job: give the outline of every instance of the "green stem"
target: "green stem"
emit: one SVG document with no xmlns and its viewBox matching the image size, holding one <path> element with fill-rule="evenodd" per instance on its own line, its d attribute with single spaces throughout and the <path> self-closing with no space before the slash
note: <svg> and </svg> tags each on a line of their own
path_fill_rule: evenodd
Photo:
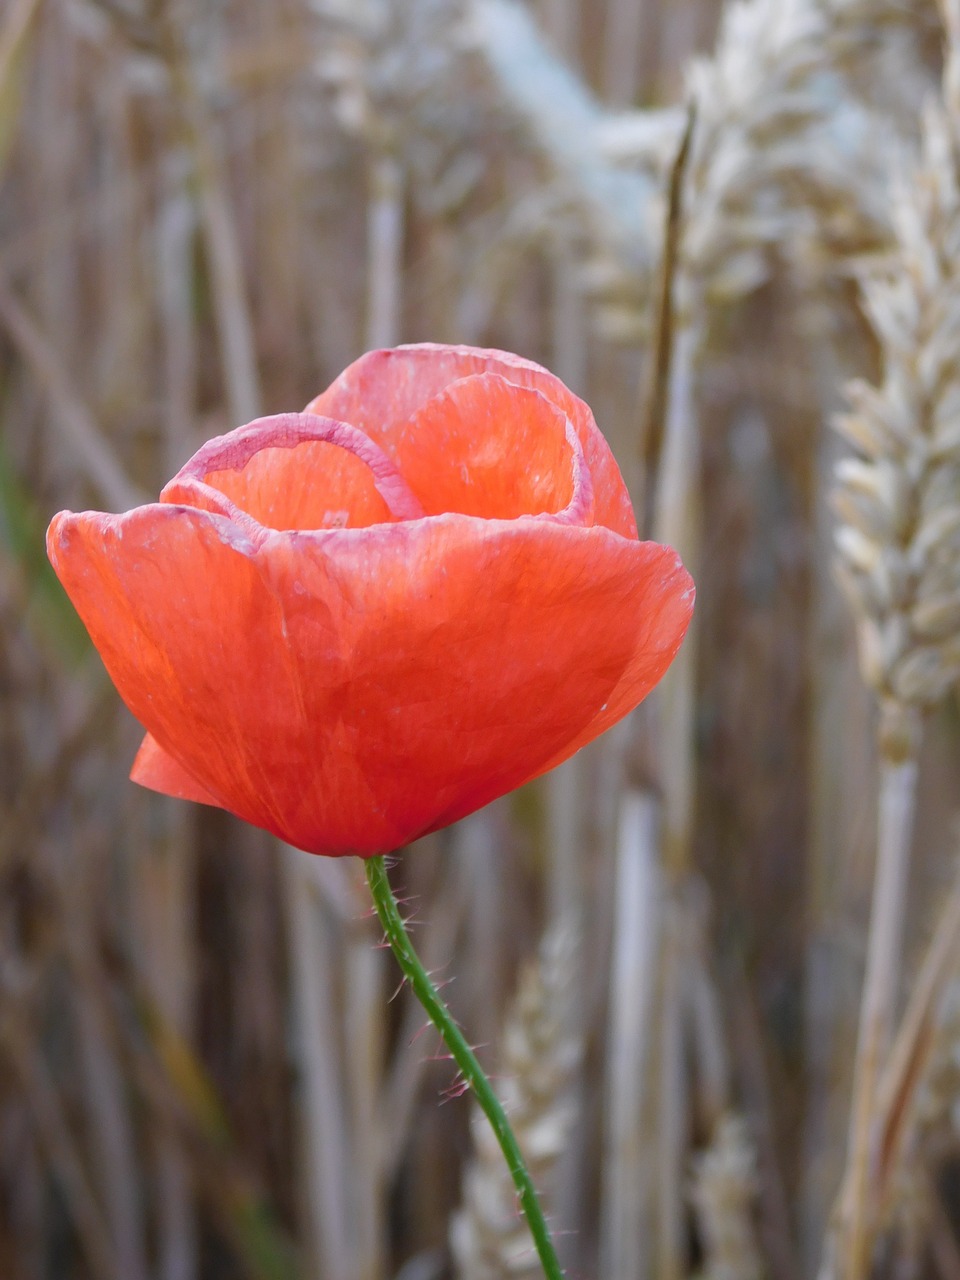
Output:
<svg viewBox="0 0 960 1280">
<path fill-rule="evenodd" d="M 412 945 L 390 885 L 383 855 L 366 859 L 366 874 L 378 916 L 400 968 L 447 1046 L 490 1123 L 503 1153 L 519 1196 L 520 1205 L 528 1223 L 547 1280 L 562 1280 L 563 1275 L 552 1243 L 548 1227 L 526 1164 L 504 1110 L 478 1060 L 431 981 Z"/>
</svg>

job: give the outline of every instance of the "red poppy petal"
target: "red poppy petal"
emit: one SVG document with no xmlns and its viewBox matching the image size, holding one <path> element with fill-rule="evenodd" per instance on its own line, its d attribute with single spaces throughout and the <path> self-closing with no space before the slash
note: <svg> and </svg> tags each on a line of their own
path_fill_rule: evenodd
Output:
<svg viewBox="0 0 960 1280">
<path fill-rule="evenodd" d="M 259 545 L 271 532 L 245 511 L 241 510 L 225 493 L 202 481 L 186 476 L 182 472 L 165 486 L 160 495 L 159 502 L 191 508 L 222 516 L 238 527 L 239 531 L 253 543 Z"/>
<path fill-rule="evenodd" d="M 316 726 L 313 787 L 303 787 L 299 843 L 308 848 L 351 847 L 373 853 L 455 820 L 540 772 L 554 759 L 601 731 L 590 729 L 630 668 L 629 691 L 636 704 L 660 678 L 681 643 L 692 607 L 691 581 L 672 550 L 621 538 L 602 528 L 579 528 L 540 517 L 498 522 L 448 516 L 386 528 L 320 535 L 285 535 L 266 542 L 259 555 L 283 605 L 287 657 L 299 674 L 307 721 Z M 328 594 L 335 577 L 344 600 L 339 632 L 346 665 L 343 675 L 317 664 L 311 597 Z M 323 799 L 337 795 L 336 813 Z M 320 817 L 321 825 L 312 832 L 306 824 Z"/>
<path fill-rule="evenodd" d="M 366 353 L 352 364 L 308 406 L 307 412 L 326 415 L 360 427 L 392 457 L 404 427 L 421 407 L 455 381 L 473 374 L 496 373 L 515 385 L 538 390 L 570 419 L 580 440 L 596 496 L 595 521 L 629 537 L 636 537 L 636 524 L 628 492 L 608 444 L 597 427 L 591 409 L 550 372 L 535 363 L 504 351 L 425 343 Z M 517 453 L 515 462 L 522 466 L 523 458 Z M 510 466 L 510 458 L 500 462 Z"/>
<path fill-rule="evenodd" d="M 217 802 L 255 824 L 281 831 L 282 816 L 273 806 L 273 788 L 263 768 L 275 742 L 300 723 L 295 694 L 274 652 L 282 643 L 282 613 L 255 566 L 254 544 L 224 517 L 168 504 L 151 504 L 122 515 L 60 513 L 51 524 L 47 538 L 49 557 L 126 704 L 166 753 Z"/>
<path fill-rule="evenodd" d="M 576 742 L 588 740 L 629 671 L 629 695 L 636 700 L 660 677 L 680 643 L 692 603 L 689 578 L 671 550 L 539 516 L 498 522 L 454 515 L 363 529 L 271 534 L 257 547 L 223 516 L 159 503 L 120 516 L 60 514 L 47 535 L 51 559 L 127 704 L 169 756 L 217 803 L 314 853 L 379 853 L 462 816 L 539 772 Z"/>
<path fill-rule="evenodd" d="M 368 436 L 347 424 L 311 414 L 283 414 L 258 420 L 206 443 L 165 487 L 160 501 L 197 505 L 197 485 L 203 485 L 225 496 L 231 504 L 266 528 L 281 530 L 355 527 L 417 517 L 424 514 L 394 464 Z M 207 510 L 214 504 L 205 500 L 202 506 Z"/>
<path fill-rule="evenodd" d="M 530 774 L 528 781 L 557 766 L 619 721 L 640 703 L 663 676 L 676 651 L 663 663 L 661 651 L 655 646 L 651 649 L 642 636 L 638 636 L 638 643 L 627 667 L 616 686 L 587 725 L 541 768 Z M 663 579 L 659 593 L 651 592 L 649 617 L 660 635 L 679 634 L 682 639 L 688 627 L 695 603 L 695 587 L 684 569 L 687 588 L 678 592 L 676 583 L 670 578 Z"/>
<path fill-rule="evenodd" d="M 177 798 L 219 807 L 224 807 L 171 756 L 161 748 L 152 735 L 148 734 L 144 737 L 130 772 L 131 779 L 143 787 Z"/>
<path fill-rule="evenodd" d="M 567 417 L 538 391 L 518 387 L 495 373 L 461 378 L 420 408 L 405 429 L 394 437 L 394 454 L 398 467 L 427 514 L 454 512 L 488 518 L 512 519 L 525 514 L 560 513 L 573 523 L 592 524 L 593 490 L 579 440 Z M 504 458 L 522 459 L 522 465 L 504 466 Z"/>
</svg>

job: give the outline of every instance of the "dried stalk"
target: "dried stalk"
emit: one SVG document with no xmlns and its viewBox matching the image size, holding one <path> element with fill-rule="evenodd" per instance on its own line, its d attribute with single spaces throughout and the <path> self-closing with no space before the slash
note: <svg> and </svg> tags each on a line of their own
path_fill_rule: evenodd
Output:
<svg viewBox="0 0 960 1280">
<path fill-rule="evenodd" d="M 552 46 L 568 64 L 574 65 L 578 59 L 580 47 L 580 16 L 577 0 L 541 0 L 540 6 L 542 23 Z"/>
<path fill-rule="evenodd" d="M 146 502 L 148 497 L 129 481 L 110 447 L 103 438 L 67 373 L 56 350 L 10 293 L 0 285 L 0 321 L 53 405 L 55 418 L 88 477 L 101 493 L 107 503 L 120 511 Z"/>
<path fill-rule="evenodd" d="M 644 25 L 645 7 L 630 0 L 613 0 L 607 7 L 604 31 L 602 82 L 604 98 L 614 106 L 623 107 L 632 106 L 636 100 L 639 74 L 641 37 Z"/>
<path fill-rule="evenodd" d="M 730 1104 L 730 1066 L 717 981 L 711 970 L 711 942 L 708 930 L 708 903 L 705 887 L 694 882 L 688 885 L 686 957 L 685 971 L 686 987 L 684 994 L 691 1056 L 695 1064 L 696 1082 L 696 1115 L 710 1134 L 715 1134 Z"/>
<path fill-rule="evenodd" d="M 190 824 L 183 806 L 171 801 L 150 800 L 158 808 L 163 837 L 144 850 L 135 865 L 135 908 L 144 987 L 169 1025 L 187 1042 L 191 1031 L 195 977 L 194 912 L 192 877 L 194 862 Z M 154 1155 L 159 1193 L 156 1198 L 159 1280 L 192 1280 L 198 1271 L 197 1240 L 190 1171 L 179 1143 L 162 1131 L 156 1136 Z"/>
<path fill-rule="evenodd" d="M 587 335 L 582 284 L 577 268 L 576 244 L 567 243 L 559 245 L 551 260 L 553 288 L 550 310 L 552 349 L 553 353 L 551 368 L 565 384 L 578 394 L 583 394 L 587 383 Z"/>
<path fill-rule="evenodd" d="M 681 1280 L 685 1272 L 684 1171 L 690 1136 L 687 1060 L 684 1050 L 684 945 L 685 909 L 675 894 L 667 901 L 661 931 L 661 1002 L 659 1036 L 659 1079 L 657 1149 L 657 1211 L 656 1274 L 659 1280 Z"/>
<path fill-rule="evenodd" d="M 367 209 L 368 247 L 367 280 L 368 292 L 365 349 L 395 346 L 400 340 L 403 228 L 403 171 L 399 159 L 388 149 L 374 155 L 370 162 L 370 190 Z"/>
<path fill-rule="evenodd" d="M 652 1023 L 659 1033 L 656 1269 L 662 1280 L 677 1280 L 682 1271 L 683 1167 L 687 1131 L 683 1039 L 682 909 L 677 895 L 688 865 L 693 806 L 693 688 L 696 658 L 690 633 L 659 691 L 658 754 L 660 758 L 661 796 L 638 794 L 621 802 L 620 866 L 625 852 L 624 835 L 636 848 L 635 859 L 645 848 L 652 862 L 639 888 L 645 899 L 623 895 L 630 911 L 649 913 L 643 935 L 654 949 L 648 954 L 627 956 L 620 948 L 636 929 L 636 921 L 619 916 L 611 994 L 613 1017 L 633 984 L 639 985 L 641 1022 L 611 1027 L 611 1068 L 616 1062 L 617 1078 L 609 1079 L 612 1152 L 601 1252 L 605 1275 L 645 1274 L 651 1257 L 640 1197 L 645 1193 L 642 1079 L 647 1052 L 644 1041 Z M 693 397 L 694 362 L 699 348 L 699 331 L 688 323 L 684 282 L 675 278 L 676 257 L 670 251 L 664 265 L 656 366 L 643 447 L 647 465 L 660 462 L 652 522 L 654 538 L 680 548 L 688 565 L 695 564 L 699 542 L 696 517 L 699 464 L 698 430 Z M 681 190 L 692 137 L 688 123 L 673 170 L 665 244 L 675 248 L 681 222 Z M 617 1159 L 617 1146 L 630 1153 L 628 1161 Z M 655 992 L 659 998 L 658 1017 L 652 1017 Z M 656 888 L 661 874 L 666 878 L 665 890 Z M 628 1056 L 615 1054 L 622 1040 Z M 665 915 L 658 928 L 655 914 Z M 680 330 L 673 328 L 679 312 Z"/>
<path fill-rule="evenodd" d="M 144 979 L 164 1016 L 181 1036 L 189 1040 L 193 1015 L 195 972 L 193 876 L 195 864 L 191 822 L 183 805 L 160 801 L 164 839 L 144 851 L 138 879 L 141 901 L 144 948 Z M 157 290 L 163 340 L 163 357 L 165 474 L 173 475 L 189 455 L 196 411 L 197 337 L 192 310 L 192 252 L 197 219 L 193 201 L 185 188 L 188 158 L 177 151 L 168 160 L 170 190 L 157 218 Z M 158 1265 L 160 1280 L 192 1280 L 198 1273 L 198 1243 L 189 1166 L 178 1143 L 162 1132 L 154 1143 L 158 1185 Z"/>
<path fill-rule="evenodd" d="M 548 846 L 551 852 L 547 869 L 548 879 L 547 888 L 549 919 L 554 920 L 568 916 L 582 907 L 584 888 L 583 865 L 583 838 L 579 823 L 584 803 L 581 783 L 582 763 L 575 757 L 551 772 L 546 781 L 546 795 L 548 810 Z"/>
<path fill-rule="evenodd" d="M 735 1000 L 731 1033 L 736 1046 L 739 1092 L 743 1099 L 743 1109 L 749 1118 L 752 1141 L 757 1153 L 760 1177 L 758 1185 L 759 1223 L 762 1229 L 761 1243 L 772 1275 L 779 1280 L 799 1280 L 804 1273 L 800 1257 L 802 1243 L 795 1239 L 795 1206 L 785 1185 L 776 1147 L 774 1108 L 775 1090 L 753 993 L 746 988 L 741 974 L 739 998 Z"/>
<path fill-rule="evenodd" d="M 58 1092 L 43 1057 L 32 1044 L 26 1029 L 16 1026 L 8 1011 L 0 1022 L 0 1047 L 15 1072 L 40 1145 L 44 1151 L 58 1182 L 92 1275 L 99 1277 L 119 1276 L 116 1256 L 107 1228 L 87 1177 L 83 1161 L 70 1130 Z"/>
<path fill-rule="evenodd" d="M 196 329 L 193 316 L 193 266 L 192 253 L 197 220 L 194 202 L 187 189 L 188 156 L 175 151 L 168 159 L 168 192 L 159 213 L 156 232 L 157 294 L 163 337 L 163 359 L 165 474 L 174 475 L 190 454 L 196 411 L 197 372 Z"/>
<path fill-rule="evenodd" d="M 353 1280 L 349 1204 L 344 1170 L 350 1163 L 345 1116 L 329 1100 L 343 1096 L 335 1053 L 339 1035 L 327 978 L 334 963 L 328 924 L 321 919 L 311 894 L 310 855 L 288 847 L 283 853 L 291 954 L 291 972 L 297 1032 L 297 1058 L 300 1072 L 299 1105 L 303 1119 L 301 1154 L 308 1225 L 309 1254 L 308 1273 L 316 1280 Z"/>
<path fill-rule="evenodd" d="M 869 1219 L 872 1191 L 869 1185 L 877 1167 L 876 1093 L 882 1064 L 889 1049 L 896 996 L 899 989 L 899 967 L 917 775 L 916 758 L 900 763 L 881 758 L 877 859 L 867 961 L 861 1006 L 848 1153 L 849 1182 L 848 1223 L 841 1274 L 851 1280 L 867 1275 L 872 1231 Z"/>
<path fill-rule="evenodd" d="M 700 331 L 688 324 L 677 331 L 670 373 L 663 452 L 653 522 L 653 538 L 678 548 L 695 576 L 700 549 L 699 498 L 700 444 L 697 406 L 694 392 L 695 364 L 701 341 Z M 679 877 L 688 867 L 694 796 L 694 681 L 696 666 L 695 624 L 658 691 L 660 727 L 659 746 L 664 806 L 662 838 L 665 866 L 671 877 Z"/>
<path fill-rule="evenodd" d="M 824 174 L 829 171 L 829 133 L 821 81 L 830 70 L 823 51 L 824 16 L 802 0 L 784 4 L 756 0 L 728 9 L 713 58 L 694 63 L 687 86 L 699 114 L 688 143 L 690 151 L 675 277 L 667 297 L 675 329 L 665 400 L 662 459 L 652 521 L 654 537 L 677 547 L 696 576 L 700 545 L 699 514 L 700 433 L 695 392 L 696 373 L 707 332 L 711 304 L 735 302 L 768 277 L 770 249 L 802 238 L 807 211 L 795 197 L 798 190 L 815 206 L 826 200 Z M 659 751 L 663 792 L 662 858 L 671 884 L 679 887 L 689 870 L 695 794 L 694 696 L 697 653 L 695 627 L 657 694 Z M 669 1005 L 684 987 L 677 939 L 664 949 L 660 1142 L 660 1276 L 672 1280 L 682 1268 L 682 1153 L 670 1144 L 682 1142 L 685 1131 L 676 1083 L 683 1073 L 680 1013 Z M 869 242 L 876 226 L 859 194 L 850 196 L 861 216 L 855 232 Z"/>
<path fill-rule="evenodd" d="M 89 960 L 81 959 L 75 968 L 79 989 L 76 1004 L 81 1063 L 88 1100 L 87 1107 L 92 1123 L 92 1137 L 101 1193 L 115 1256 L 114 1280 L 147 1280 L 148 1271 L 133 1128 L 118 1058 L 109 1040 L 96 988 L 104 979 L 95 971 L 80 977 L 78 969 L 89 964 Z"/>
<path fill-rule="evenodd" d="M 895 1199 L 902 1185 L 900 1173 L 910 1150 L 915 1164 L 918 1130 L 943 1130 L 945 1112 L 954 1105 L 956 1094 L 955 1042 L 940 1021 L 960 962 L 960 874 L 954 880 L 911 988 L 910 996 L 875 1090 L 876 1157 L 874 1163 L 875 1184 L 870 1193 L 880 1222 L 887 1223 L 897 1210 Z M 842 1223 L 853 1188 L 848 1181 L 841 1189 L 839 1215 Z M 828 1254 L 821 1274 L 832 1274 L 837 1260 Z M 942 1063 L 946 1066 L 946 1087 L 936 1079 Z M 835 1251 L 838 1241 L 832 1240 L 827 1243 Z M 852 1166 L 848 1166 L 847 1177 L 852 1177 Z"/>
<path fill-rule="evenodd" d="M 942 1280 L 960 1280 L 960 1248 L 957 1244 L 953 1224 L 948 1214 L 941 1203 L 936 1198 L 932 1197 L 931 1253 Z"/>
<path fill-rule="evenodd" d="M 686 128 L 680 142 L 669 177 L 659 285 L 655 299 L 655 318 L 654 337 L 649 358 L 648 386 L 642 408 L 639 449 L 642 466 L 638 527 L 644 532 L 655 518 L 651 509 L 654 483 L 659 477 L 664 438 L 668 425 L 677 430 L 677 420 L 667 418 L 672 393 L 677 388 L 671 383 L 674 367 L 674 337 L 677 320 L 674 295 L 677 288 L 678 255 L 682 228 L 682 205 L 684 182 L 696 120 L 696 105 L 692 102 L 688 108 Z M 686 316 L 681 314 L 679 321 L 681 328 L 686 325 Z"/>
<path fill-rule="evenodd" d="M 696 778 L 695 726 L 696 626 L 694 622 L 678 657 L 657 690 L 658 744 L 661 783 L 660 856 L 667 885 L 668 905 L 662 936 L 660 994 L 660 1069 L 659 1076 L 657 1273 L 660 1280 L 678 1280 L 683 1268 L 683 1182 L 687 1135 L 682 995 L 686 984 L 681 936 L 684 926 L 683 883 L 690 869 Z M 655 539 L 677 546 L 694 575 L 699 557 L 699 432 L 693 391 L 694 365 L 700 342 L 699 330 L 687 324 L 676 333 L 668 388 L 664 444 L 653 523 Z"/>
<path fill-rule="evenodd" d="M 512 971 L 511 950 L 515 943 L 511 927 L 511 906 L 505 801 L 500 801 L 462 820 L 454 830 L 452 855 L 458 862 L 458 873 L 462 878 L 465 900 L 465 927 L 458 954 L 457 990 L 460 999 L 471 1002 L 474 1011 L 471 1032 L 479 1046 L 493 1043 L 499 1031 L 500 1011 L 509 992 Z"/>
<path fill-rule="evenodd" d="M 377 933 L 370 920 L 360 923 L 354 922 L 347 934 L 343 964 L 347 995 L 344 1012 L 346 1057 L 350 1067 L 346 1073 L 346 1095 L 350 1105 L 351 1153 L 351 1221 L 353 1225 L 353 1259 L 350 1270 L 354 1280 L 380 1280 L 385 1273 L 385 1229 L 386 1187 L 383 1176 L 382 1143 L 378 1122 L 378 1106 L 383 1086 L 384 1046 L 384 989 L 383 953 L 377 946 Z"/>
<path fill-rule="evenodd" d="M 40 8 L 40 0 L 14 0 L 13 7 L 8 10 L 6 18 L 0 31 L 0 95 L 6 89 L 16 58 L 24 46 L 30 27 Z"/>
<path fill-rule="evenodd" d="M 606 1080 L 606 1128 L 604 1150 L 600 1275 L 613 1280 L 623 1276 L 643 1277 L 649 1266 L 649 1162 L 644 1147 L 643 1110 L 647 1094 L 646 1083 L 654 1063 L 651 1034 L 654 1029 L 662 889 L 658 853 L 659 803 L 650 792 L 631 788 L 621 797 L 618 839 L 613 940 L 607 1037 Z"/>
<path fill-rule="evenodd" d="M 204 238 L 209 260 L 226 400 L 232 422 L 239 425 L 256 418 L 260 414 L 261 396 L 253 322 L 245 283 L 242 247 L 228 192 L 227 177 L 209 111 L 197 81 L 184 33 L 171 26 L 164 29 L 161 45 L 178 101 L 182 108 L 184 134 L 192 156 L 198 191 Z"/>
<path fill-rule="evenodd" d="M 548 820 L 548 877 L 549 919 L 557 920 L 580 910 L 583 898 L 582 832 L 579 821 L 583 803 L 581 776 L 583 763 L 575 756 L 549 774 L 546 781 Z M 587 380 L 587 350 L 584 300 L 576 265 L 574 245 L 560 246 L 551 259 L 552 291 L 550 313 L 553 359 L 550 367 L 564 383 L 578 394 L 583 393 Z"/>
<path fill-rule="evenodd" d="M 941 1126 L 944 1112 L 955 1104 L 957 1081 L 951 1078 L 948 1090 L 937 1090 L 938 1057 L 948 1064 L 949 1078 L 955 1074 L 955 1043 L 941 1021 L 960 962 L 960 875 L 955 880 L 911 988 L 908 1002 L 877 1088 L 879 1147 L 877 1201 L 889 1201 L 889 1189 L 904 1148 L 909 1145 L 911 1131 L 921 1127 Z"/>
</svg>

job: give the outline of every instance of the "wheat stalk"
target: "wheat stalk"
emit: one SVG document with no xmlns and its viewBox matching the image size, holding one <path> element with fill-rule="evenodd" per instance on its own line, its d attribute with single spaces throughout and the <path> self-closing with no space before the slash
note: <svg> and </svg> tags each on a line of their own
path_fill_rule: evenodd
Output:
<svg viewBox="0 0 960 1280">
<path fill-rule="evenodd" d="M 867 27 L 852 6 L 829 8 L 806 0 L 753 0 L 727 8 L 713 58 L 695 61 L 688 77 L 688 93 L 697 110 L 685 183 L 684 208 L 672 296 L 676 336 L 665 413 L 664 446 L 653 527 L 656 538 L 675 544 L 695 573 L 701 544 L 698 525 L 700 436 L 697 371 L 709 337 L 712 308 L 737 302 L 767 279 L 777 257 L 807 267 L 826 251 L 832 268 L 846 261 L 842 253 L 876 246 L 886 233 L 885 212 L 876 170 L 866 170 L 850 140 L 862 137 L 868 116 L 846 95 L 826 37 L 840 29 L 846 34 L 845 50 L 868 41 Z M 659 751 L 663 767 L 663 859 L 672 879 L 680 882 L 689 869 L 695 789 L 694 690 L 697 658 L 695 630 L 659 690 Z M 678 1187 L 682 1162 L 677 1152 L 661 1151 L 660 1275 L 671 1278 L 679 1273 L 682 1239 Z M 677 1123 L 674 1082 L 683 1064 L 678 1060 L 664 1064 L 661 1092 L 661 1132 L 683 1142 L 683 1126 Z M 670 974 L 673 952 L 665 950 L 663 998 L 676 986 Z M 667 1008 L 662 1024 L 668 1030 L 675 1020 Z"/>
<path fill-rule="evenodd" d="M 53 1172 L 91 1273 L 106 1280 L 120 1275 L 116 1250 L 72 1131 L 62 1097 L 41 1050 L 35 1027 L 26 1025 L 7 1008 L 0 1029 L 0 1052 L 7 1067 L 14 1072 L 20 1083 L 22 1099 L 41 1147 Z"/>
<path fill-rule="evenodd" d="M 0 30 L 0 92 L 4 88 L 19 52 L 23 46 L 31 25 L 40 7 L 39 0 L 16 0 L 8 10 L 5 20 Z"/>
<path fill-rule="evenodd" d="M 18 349 L 26 366 L 30 368 L 49 399 L 54 412 L 54 419 L 68 445 L 75 453 L 80 466 L 105 500 L 121 509 L 134 506 L 146 499 L 146 495 L 130 481 L 85 405 L 51 340 L 41 331 L 13 295 L 0 284 L 0 324 Z"/>
<path fill-rule="evenodd" d="M 644 1129 L 644 1108 L 654 1067 L 654 1037 L 662 905 L 662 878 L 657 854 L 659 803 L 650 792 L 630 787 L 621 798 L 616 855 L 615 905 L 608 1019 L 605 1103 L 606 1125 L 603 1179 L 601 1276 L 642 1275 L 648 1232 L 649 1156 L 640 1137 Z"/>
<path fill-rule="evenodd" d="M 846 160 L 845 103 L 825 89 L 825 80 L 837 89 L 836 76 L 824 49 L 828 32 L 846 20 L 848 42 L 865 31 L 854 22 L 856 7 L 838 2 L 830 10 L 809 0 L 750 0 L 727 9 L 714 56 L 691 64 L 687 91 L 697 108 L 685 183 L 684 210 L 673 291 L 676 338 L 667 405 L 664 452 L 654 524 L 655 536 L 676 545 L 695 568 L 697 560 L 696 490 L 699 461 L 696 372 L 708 330 L 711 304 L 737 301 L 768 277 L 770 252 L 811 240 L 811 209 L 821 216 L 837 201 L 847 206 L 852 220 L 849 241 L 861 248 L 877 244 L 883 230 L 875 214 L 880 201 L 874 184 Z M 682 703 L 684 713 L 666 717 L 668 737 L 673 720 L 686 746 L 668 745 L 665 840 L 680 846 L 675 865 L 684 866 L 692 786 L 677 758 L 690 756 L 691 702 L 672 692 L 672 687 L 692 674 L 676 665 L 664 683 L 664 697 Z M 671 806 L 669 779 L 680 779 L 678 800 Z M 691 668 L 694 650 L 688 641 L 682 663 Z"/>
<path fill-rule="evenodd" d="M 880 779 L 877 864 L 857 1054 L 842 1233 L 842 1274 L 855 1280 L 866 1273 L 877 1211 L 869 1185 L 877 1160 L 875 1106 L 879 1074 L 889 1043 L 897 988 L 922 712 L 938 702 L 960 674 L 960 501 L 960 436 L 956 424 L 960 395 L 960 364 L 955 353 L 960 324 L 958 252 L 960 245 L 960 169 L 956 115 L 933 103 L 925 113 L 921 157 L 913 174 L 903 174 L 894 191 L 892 207 L 894 246 L 886 260 L 865 270 L 861 281 L 866 312 L 880 343 L 885 371 L 879 387 L 856 381 L 846 389 L 851 408 L 836 424 L 860 455 L 839 463 L 834 501 L 840 518 L 836 539 L 838 571 L 856 618 L 861 670 L 879 703 Z M 948 59 L 946 84 L 956 72 L 956 48 Z"/>
<path fill-rule="evenodd" d="M 927 1168 L 927 1150 L 935 1139 L 960 1130 L 957 1100 L 960 1089 L 960 988 L 956 972 L 960 955 L 960 877 L 956 874 L 910 989 L 910 995 L 878 1087 L 877 1114 L 879 1161 L 876 1198 L 884 1226 L 901 1225 L 906 1249 L 918 1250 L 918 1228 L 925 1216 L 917 1210 L 930 1210 L 930 1180 Z"/>
<path fill-rule="evenodd" d="M 295 1053 L 300 1073 L 300 1160 L 305 1191 L 303 1208 L 307 1222 L 304 1234 L 319 1273 L 331 1280 L 351 1280 L 352 1246 L 348 1211 L 349 1193 L 342 1171 L 348 1167 L 348 1120 L 339 1107 L 330 1107 L 330 1099 L 345 1097 L 335 1050 L 338 1029 L 333 997 L 325 977 L 334 966 L 330 923 L 321 918 L 311 892 L 312 857 L 289 847 L 284 849 L 284 871 L 288 905 L 291 982 L 297 1034 Z"/>
</svg>

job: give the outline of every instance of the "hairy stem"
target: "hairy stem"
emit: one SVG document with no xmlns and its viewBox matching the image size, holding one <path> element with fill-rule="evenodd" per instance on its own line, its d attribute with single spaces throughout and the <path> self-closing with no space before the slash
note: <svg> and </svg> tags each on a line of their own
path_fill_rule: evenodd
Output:
<svg viewBox="0 0 960 1280">
<path fill-rule="evenodd" d="M 540 1204 L 525 1162 L 503 1108 L 479 1062 L 434 986 L 413 947 L 391 888 L 383 856 L 368 858 L 365 864 L 366 875 L 380 922 L 399 965 L 417 997 L 448 1048 L 486 1116 L 502 1150 L 518 1193 L 520 1204 L 529 1226 L 547 1280 L 562 1280 L 562 1274 Z"/>
</svg>

